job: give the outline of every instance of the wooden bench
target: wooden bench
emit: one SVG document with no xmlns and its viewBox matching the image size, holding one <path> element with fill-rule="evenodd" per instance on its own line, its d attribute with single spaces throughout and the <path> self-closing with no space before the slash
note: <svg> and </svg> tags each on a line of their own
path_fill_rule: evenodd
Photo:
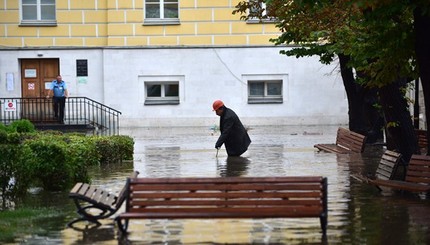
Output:
<svg viewBox="0 0 430 245">
<path fill-rule="evenodd" d="M 420 149 L 421 153 L 427 153 L 428 142 L 427 137 L 427 131 L 425 130 L 419 129 L 415 129 L 416 137 L 417 137 L 418 145 Z"/>
<path fill-rule="evenodd" d="M 79 221 L 89 221 L 100 225 L 99 219 L 103 219 L 108 217 L 112 215 L 120 208 L 124 201 L 126 197 L 126 183 L 118 195 L 109 192 L 101 188 L 90 185 L 86 183 L 76 183 L 69 193 L 69 197 L 73 199 L 75 204 L 77 208 L 77 212 L 80 217 L 68 223 L 68 226 L 73 226 L 73 224 Z M 130 175 L 130 178 L 136 178 L 140 172 L 135 171 Z"/>
<path fill-rule="evenodd" d="M 364 176 L 359 173 L 353 174 L 350 175 L 355 178 L 364 182 L 369 182 L 369 179 L 373 179 L 392 180 L 394 179 L 399 165 L 400 164 L 402 155 L 399 153 L 393 151 L 387 150 L 386 150 L 382 156 L 379 163 L 375 173 L 374 176 L 368 177 L 370 176 Z"/>
<path fill-rule="evenodd" d="M 430 192 L 430 156 L 418 155 L 412 155 L 411 159 L 407 167 L 406 176 L 404 181 L 396 180 L 389 180 L 379 179 L 369 180 L 369 183 L 376 185 L 380 187 L 387 187 L 392 189 L 409 191 L 412 192 L 421 193 Z"/>
<path fill-rule="evenodd" d="M 125 212 L 117 216 L 116 220 L 120 231 L 126 234 L 128 228 L 129 220 L 134 219 L 199 219 L 222 218 L 285 218 L 318 217 L 324 237 L 326 235 L 327 223 L 327 178 L 316 176 L 308 177 L 236 177 L 214 178 L 141 178 L 129 179 L 127 185 L 128 193 Z"/>
<path fill-rule="evenodd" d="M 337 132 L 336 143 L 332 144 L 317 144 L 313 146 L 321 151 L 344 154 L 351 153 L 362 153 L 365 147 L 366 137 L 362 135 L 341 127 L 340 126 Z"/>
</svg>

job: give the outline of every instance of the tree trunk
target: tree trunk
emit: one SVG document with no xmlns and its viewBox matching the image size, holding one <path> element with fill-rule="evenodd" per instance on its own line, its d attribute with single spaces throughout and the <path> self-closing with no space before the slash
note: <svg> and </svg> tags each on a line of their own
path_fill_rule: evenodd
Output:
<svg viewBox="0 0 430 245">
<path fill-rule="evenodd" d="M 384 114 L 387 126 L 386 130 L 387 134 L 387 149 L 399 152 L 402 154 L 405 162 L 409 162 L 411 155 L 418 153 L 418 146 L 412 121 L 410 113 L 408 109 L 408 105 L 403 92 L 402 89 L 406 84 L 406 80 L 399 80 L 383 87 L 379 91 L 380 99 Z"/>
<path fill-rule="evenodd" d="M 414 10 L 414 17 L 415 39 L 415 48 L 420 77 L 422 85 L 424 98 L 425 108 L 426 123 L 427 133 L 427 139 L 430 139 L 430 79 L 430 17 L 428 12 L 425 14 L 420 7 Z M 427 147 L 427 155 L 430 155 L 430 143 Z"/>
<path fill-rule="evenodd" d="M 363 133 L 364 129 L 364 124 L 362 118 L 363 118 L 362 114 L 361 105 L 362 98 L 360 96 L 358 92 L 357 85 L 355 81 L 352 69 L 348 65 L 350 58 L 348 55 L 338 54 L 341 74 L 347 97 L 348 103 L 348 107 L 349 129 L 352 131 L 359 133 Z"/>
<path fill-rule="evenodd" d="M 383 139 L 383 119 L 381 113 L 373 105 L 378 102 L 377 94 L 375 89 L 368 89 L 356 83 L 352 68 L 347 65 L 350 59 L 348 55 L 338 54 L 339 59 L 341 74 L 345 89 L 348 101 L 349 130 L 368 136 L 367 137 L 367 142 L 372 143 Z"/>
</svg>

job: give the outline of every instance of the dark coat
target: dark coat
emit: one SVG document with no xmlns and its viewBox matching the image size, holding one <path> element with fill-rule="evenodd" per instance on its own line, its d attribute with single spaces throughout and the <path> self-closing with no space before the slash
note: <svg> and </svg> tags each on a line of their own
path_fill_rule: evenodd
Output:
<svg viewBox="0 0 430 245">
<path fill-rule="evenodd" d="M 226 151 L 229 156 L 239 156 L 245 152 L 250 144 L 251 140 L 245 128 L 238 117 L 234 111 L 226 107 L 224 107 L 223 113 L 220 117 L 220 128 L 221 134 L 217 141 L 215 145 L 216 148 L 221 147 L 222 144 L 225 144 Z"/>
</svg>

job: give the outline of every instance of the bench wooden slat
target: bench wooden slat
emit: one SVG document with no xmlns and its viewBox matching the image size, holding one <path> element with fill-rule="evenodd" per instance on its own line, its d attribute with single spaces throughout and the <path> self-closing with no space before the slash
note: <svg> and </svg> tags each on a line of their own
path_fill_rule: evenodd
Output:
<svg viewBox="0 0 430 245">
<path fill-rule="evenodd" d="M 321 189 L 321 185 L 317 183 L 317 184 L 306 183 L 302 184 L 298 183 L 278 184 L 268 183 L 270 184 L 261 184 L 257 183 L 253 184 L 224 184 L 220 185 L 206 184 L 177 184 L 173 186 L 161 184 L 136 185 L 132 184 L 133 191 L 146 191 L 144 190 L 157 191 L 169 190 L 176 191 L 185 190 L 189 191 L 206 190 L 215 190 L 232 191 L 239 190 L 243 191 L 248 190 L 257 190 L 261 191 L 268 190 L 317 190 Z"/>
<path fill-rule="evenodd" d="M 345 147 L 334 144 L 317 144 L 313 147 L 319 148 L 317 149 L 322 150 L 324 151 L 336 153 L 343 154 L 351 153 L 350 149 L 346 148 Z"/>
<path fill-rule="evenodd" d="M 71 194 L 75 194 L 78 193 L 78 192 L 82 186 L 84 184 L 82 183 L 78 182 L 80 183 L 76 183 L 74 187 L 72 188 L 70 192 Z"/>
<path fill-rule="evenodd" d="M 318 149 L 329 152 L 342 154 L 353 153 L 362 153 L 364 150 L 366 140 L 366 136 L 356 133 L 344 128 L 339 127 L 337 132 L 336 141 L 334 144 L 317 144 L 313 146 Z"/>
<path fill-rule="evenodd" d="M 385 180 L 393 179 L 397 170 L 398 167 L 401 160 L 401 154 L 393 151 L 387 150 L 386 150 L 383 155 L 382 154 L 381 160 L 376 171 L 375 177 L 379 179 L 387 179 Z"/>
<path fill-rule="evenodd" d="M 380 180 L 382 179 L 371 180 L 370 183 L 379 186 L 389 187 L 394 189 L 403 190 L 414 192 L 430 192 L 430 156 L 416 155 L 412 155 L 412 156 L 408 165 L 406 173 L 405 181 L 391 180 Z"/>
<path fill-rule="evenodd" d="M 295 205 L 293 204 L 310 206 L 314 205 L 321 206 L 321 202 L 320 199 L 292 200 L 286 200 L 282 199 L 278 200 L 251 200 L 242 200 L 238 201 L 232 200 L 223 201 L 213 200 L 177 200 L 166 202 L 163 200 L 146 200 L 142 201 L 138 200 L 132 200 L 129 205 L 138 206 L 143 206 L 149 208 L 149 206 L 198 206 L 198 208 L 205 206 L 236 206 L 234 207 L 243 206 L 256 206 L 254 207 L 263 206 L 270 206 Z"/>
<path fill-rule="evenodd" d="M 419 129 L 415 129 L 416 137 L 417 137 L 418 145 L 421 151 L 421 153 L 425 153 L 427 152 L 428 142 L 427 135 L 427 131 L 425 130 Z"/>
<path fill-rule="evenodd" d="M 143 195 L 149 198 L 166 198 L 164 199 L 173 198 L 177 198 L 181 197 L 186 198 L 247 198 L 252 197 L 261 198 L 268 197 L 281 198 L 285 198 L 300 197 L 300 198 L 321 196 L 321 193 L 295 193 L 289 192 L 291 193 L 273 193 L 269 194 L 265 193 L 148 193 L 139 195 L 139 193 L 133 193 L 131 197 L 134 198 L 142 198 Z"/>
<path fill-rule="evenodd" d="M 411 191 L 412 192 L 426 192 L 430 191 L 430 186 L 421 184 L 397 180 L 384 180 L 374 179 L 376 180 L 372 180 L 372 183 L 379 186 L 389 187 L 394 189 Z"/>
<path fill-rule="evenodd" d="M 81 187 L 78 192 L 79 195 L 85 195 L 85 194 L 87 191 L 89 187 L 89 185 L 85 183 L 84 183 Z"/>
<path fill-rule="evenodd" d="M 93 200 L 98 203 L 100 203 L 102 198 L 102 196 L 104 192 L 104 190 L 100 188 L 96 189 L 92 197 L 92 201 Z"/>
<path fill-rule="evenodd" d="M 190 178 L 184 177 L 186 178 L 131 178 L 130 181 L 131 184 L 156 184 L 164 183 L 177 184 L 183 183 L 188 184 L 199 184 L 206 183 L 213 184 L 219 183 L 224 184 L 233 183 L 231 184 L 242 183 L 292 183 L 296 182 L 301 183 L 305 183 L 322 182 L 323 178 L 324 177 L 304 176 L 297 177 L 293 176 L 286 177 L 239 177 L 211 178 Z"/>
<path fill-rule="evenodd" d="M 327 219 L 327 179 L 320 176 L 305 176 L 301 177 L 238 177 L 216 178 L 139 178 L 129 179 L 127 185 L 128 192 L 126 210 L 116 218 L 120 232 L 127 232 L 129 219 L 158 218 L 168 219 L 181 218 L 258 218 L 303 217 L 319 217 L 324 235 L 326 233 Z"/>
<path fill-rule="evenodd" d="M 96 188 L 93 186 L 89 186 L 86 191 L 84 195 L 83 193 L 83 195 L 90 199 L 92 199 L 95 194 L 96 194 L 97 188 Z"/>
<path fill-rule="evenodd" d="M 180 218 L 241 218 L 245 217 L 250 218 L 262 218 L 291 217 L 318 217 L 323 210 L 319 207 L 292 206 L 287 208 L 266 208 L 262 207 L 258 208 L 237 208 L 238 209 L 230 208 L 208 208 L 200 209 L 196 211 L 192 208 L 184 208 L 180 210 L 171 208 L 172 209 L 137 209 L 125 214 L 120 214 L 121 218 L 132 217 L 139 218 L 165 218 L 169 219 Z"/>
</svg>

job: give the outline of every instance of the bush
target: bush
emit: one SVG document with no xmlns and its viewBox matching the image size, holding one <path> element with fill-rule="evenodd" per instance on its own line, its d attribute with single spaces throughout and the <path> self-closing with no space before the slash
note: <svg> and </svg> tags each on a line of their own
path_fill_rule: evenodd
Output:
<svg viewBox="0 0 430 245">
<path fill-rule="evenodd" d="M 21 133 L 30 132 L 35 132 L 35 127 L 29 120 L 25 119 L 20 119 L 22 120 L 18 120 L 11 123 L 9 127 L 15 132 Z"/>
<path fill-rule="evenodd" d="M 128 136 L 87 136 L 80 134 L 65 134 L 55 131 L 44 131 L 40 132 L 34 131 L 33 125 L 27 120 L 21 120 L 13 123 L 8 127 L 0 123 L 0 198 L 4 208 L 7 202 L 20 195 L 25 194 L 28 188 L 32 186 L 42 187 L 48 191 L 63 191 L 68 189 L 76 182 L 90 182 L 88 171 L 89 166 L 104 163 L 110 163 L 119 162 L 123 160 L 132 160 L 133 156 L 134 140 Z"/>
<path fill-rule="evenodd" d="M 66 159 L 68 163 L 72 169 L 72 178 L 74 182 L 90 182 L 90 179 L 88 175 L 88 166 L 94 165 L 98 165 L 100 160 L 100 156 L 93 141 L 86 137 L 80 136 L 75 136 L 71 135 L 68 139 L 67 155 Z"/>
<path fill-rule="evenodd" d="M 11 143 L 6 140 L 6 141 L 0 144 L 0 193 L 2 201 L 2 207 L 5 208 L 8 206 L 8 201 L 12 200 L 17 196 L 24 194 L 31 183 L 33 174 L 32 164 L 31 162 L 32 158 L 28 157 L 29 149 L 21 144 Z"/>
<path fill-rule="evenodd" d="M 129 136 L 119 135 L 115 135 L 108 138 L 113 141 L 117 151 L 119 154 L 120 161 L 123 160 L 133 160 L 134 146 L 134 139 Z"/>
<path fill-rule="evenodd" d="M 40 139 L 26 141 L 25 145 L 28 145 L 32 152 L 31 154 L 34 161 L 34 175 L 37 176 L 37 180 L 44 189 L 50 191 L 55 191 L 64 190 L 71 186 L 72 182 L 72 170 L 66 161 L 66 150 L 67 146 L 65 142 L 52 137 L 38 138 Z M 49 141 L 48 138 L 52 138 Z"/>
<path fill-rule="evenodd" d="M 128 136 L 113 136 L 107 137 L 95 136 L 91 138 L 95 142 L 96 148 L 100 156 L 100 163 L 104 164 L 111 163 L 120 162 L 123 160 L 132 160 L 133 158 L 134 146 L 134 142 L 132 138 Z"/>
</svg>

